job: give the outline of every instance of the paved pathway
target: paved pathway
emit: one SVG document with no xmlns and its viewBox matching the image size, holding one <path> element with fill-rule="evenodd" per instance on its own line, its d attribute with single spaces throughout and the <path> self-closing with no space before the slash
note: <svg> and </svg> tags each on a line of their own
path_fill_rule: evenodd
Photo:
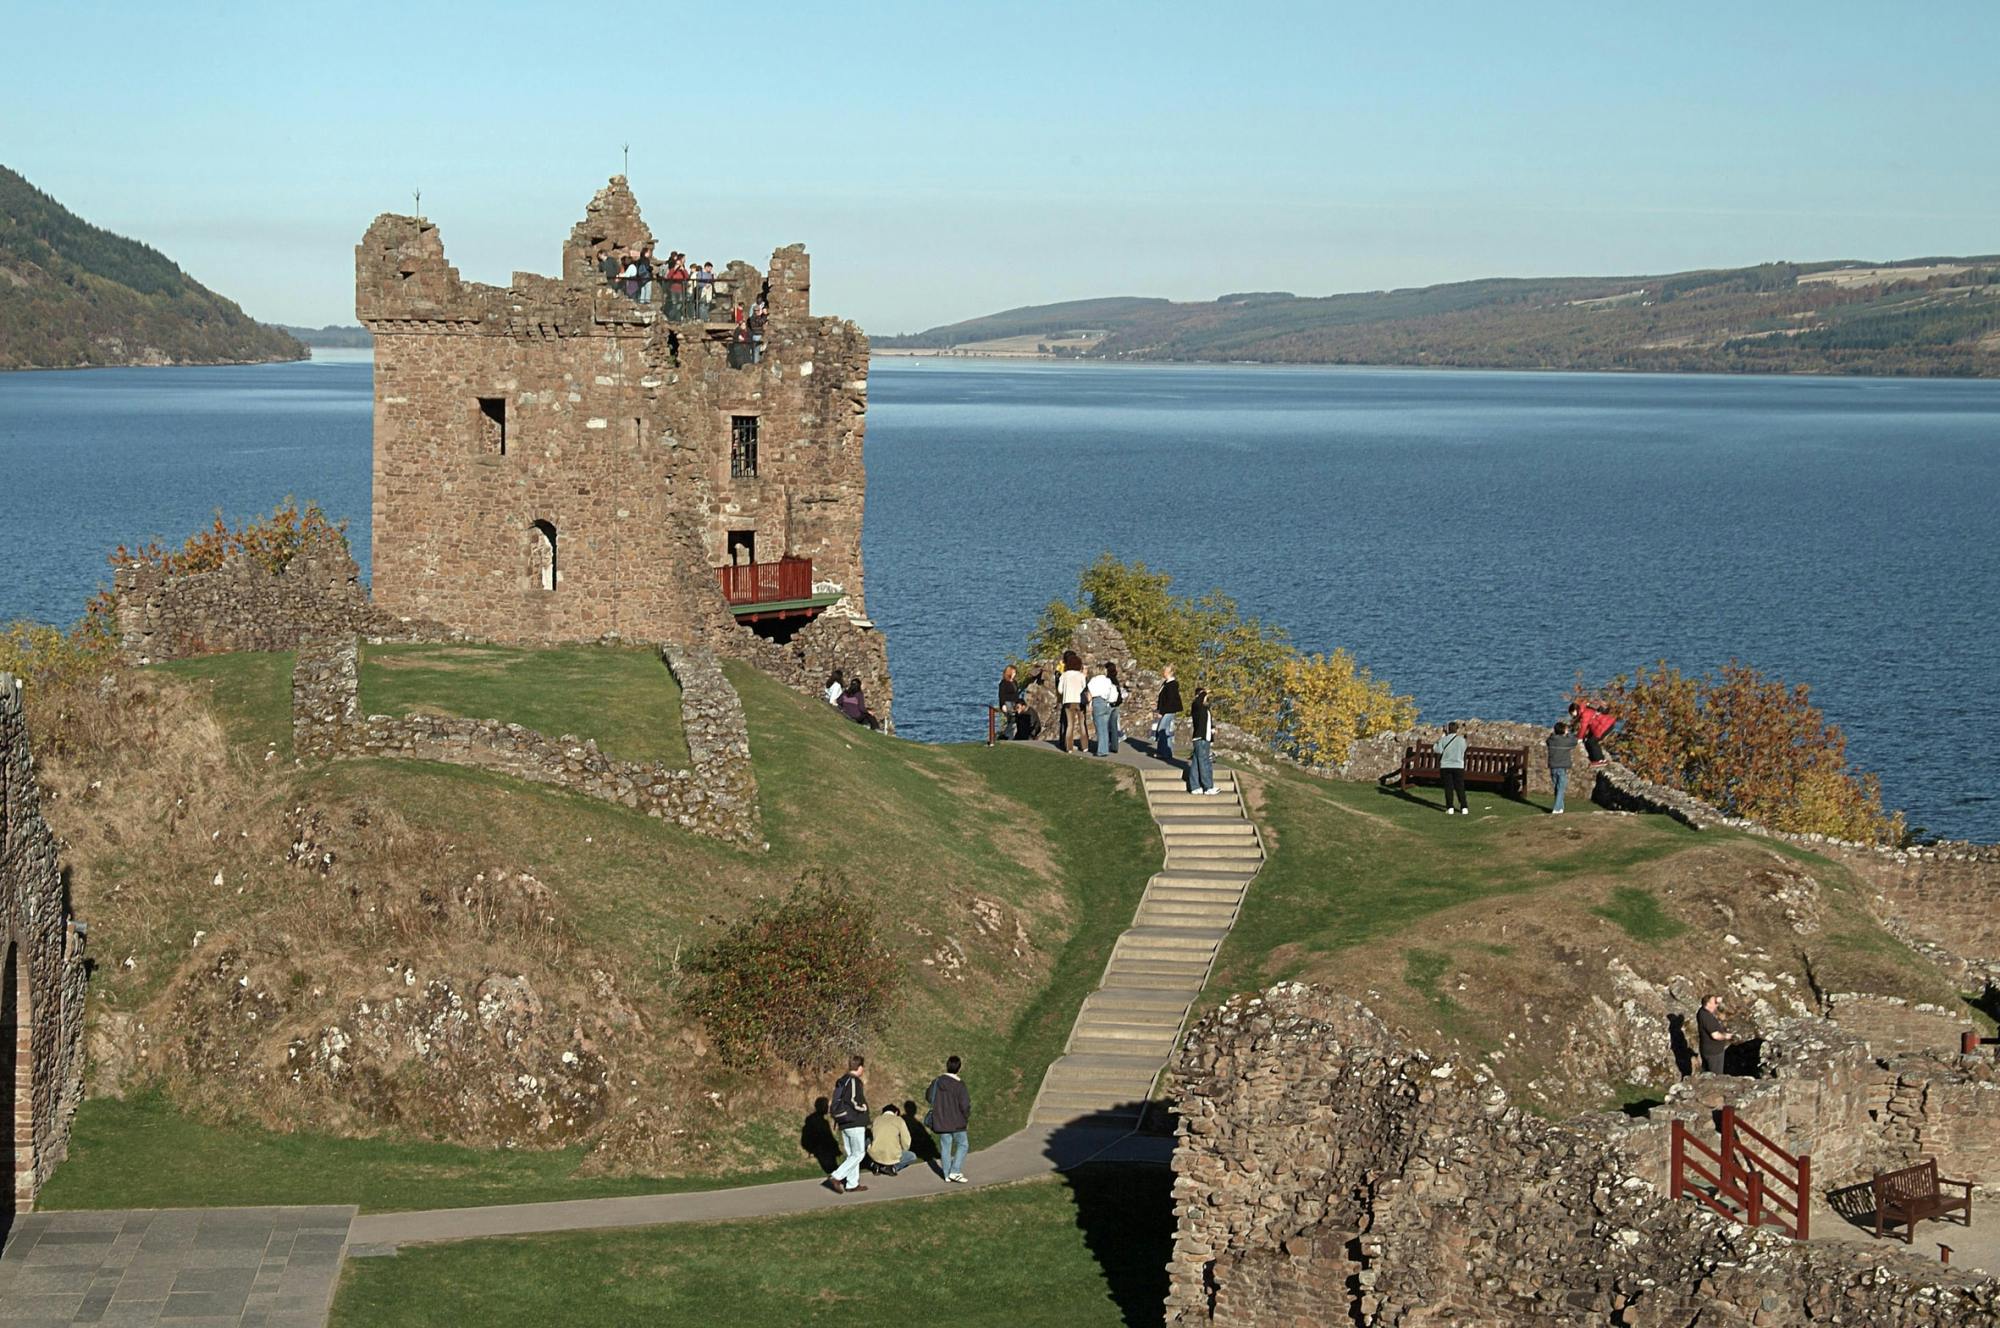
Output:
<svg viewBox="0 0 2000 1328">
<path fill-rule="evenodd" d="M 30 1213 L 15 1222 L 0 1256 L 0 1324 L 13 1328 L 82 1324 L 213 1326 L 217 1328 L 319 1328 L 326 1320 L 354 1207 L 297 1207 L 279 1208 Z"/>
</svg>

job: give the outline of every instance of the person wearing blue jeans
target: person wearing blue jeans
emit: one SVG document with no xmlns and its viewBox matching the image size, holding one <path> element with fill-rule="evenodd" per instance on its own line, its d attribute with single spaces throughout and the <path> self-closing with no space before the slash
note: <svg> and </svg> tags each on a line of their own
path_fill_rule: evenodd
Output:
<svg viewBox="0 0 2000 1328">
<path fill-rule="evenodd" d="M 1190 710 L 1191 748 L 1186 774 L 1187 792 L 1194 794 L 1214 795 L 1216 791 L 1213 777 L 1211 744 L 1213 735 L 1213 722 L 1208 700 L 1208 693 L 1205 687 L 1196 690 Z"/>
<path fill-rule="evenodd" d="M 1163 668 L 1163 682 L 1156 701 L 1156 712 L 1158 716 L 1155 727 L 1156 740 L 1155 755 L 1162 761 L 1173 762 L 1173 738 L 1177 717 L 1183 708 L 1174 666 L 1168 665 Z"/>
<path fill-rule="evenodd" d="M 1566 789 L 1578 740 L 1574 735 L 1570 734 L 1566 723 L 1560 721 L 1554 725 L 1552 734 L 1546 741 L 1548 763 L 1553 791 L 1552 814 L 1563 814 Z"/>
<path fill-rule="evenodd" d="M 859 1193 L 868 1188 L 858 1182 L 865 1152 L 870 1114 L 865 1098 L 865 1057 L 850 1056 L 850 1070 L 837 1081 L 830 1102 L 830 1115 L 841 1136 L 844 1158 L 824 1184 L 837 1193 Z"/>
<path fill-rule="evenodd" d="M 953 1055 L 947 1058 L 945 1072 L 933 1080 L 926 1091 L 926 1099 L 931 1104 L 926 1123 L 937 1135 L 940 1149 L 940 1169 L 944 1180 L 950 1183 L 968 1183 L 963 1168 L 969 1149 L 968 1127 L 971 1107 L 969 1093 L 959 1075 L 962 1065 L 961 1057 Z"/>
<path fill-rule="evenodd" d="M 1101 665 L 1099 671 L 1089 681 L 1087 691 L 1090 704 L 1095 737 L 1093 754 L 1101 757 L 1110 755 L 1114 749 L 1112 734 L 1114 715 L 1113 707 L 1118 697 L 1117 687 Z"/>
</svg>

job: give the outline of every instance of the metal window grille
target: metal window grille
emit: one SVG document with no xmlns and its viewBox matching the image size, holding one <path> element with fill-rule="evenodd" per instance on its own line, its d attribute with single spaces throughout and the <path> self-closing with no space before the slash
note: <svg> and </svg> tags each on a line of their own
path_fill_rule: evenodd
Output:
<svg viewBox="0 0 2000 1328">
<path fill-rule="evenodd" d="M 757 476 L 758 416 L 733 416 L 731 422 L 731 478 L 748 478 Z"/>
</svg>

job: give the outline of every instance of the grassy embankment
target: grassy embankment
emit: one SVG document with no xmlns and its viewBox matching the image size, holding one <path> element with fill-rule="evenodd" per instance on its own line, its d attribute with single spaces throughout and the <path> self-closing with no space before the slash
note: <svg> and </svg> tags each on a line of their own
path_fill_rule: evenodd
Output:
<svg viewBox="0 0 2000 1328">
<path fill-rule="evenodd" d="M 1868 913 L 1860 887 L 1842 867 L 1789 845 L 1730 832 L 1693 832 L 1666 818 L 1604 814 L 1574 796 L 1566 817 L 1548 817 L 1544 797 L 1524 803 L 1474 791 L 1472 818 L 1445 817 L 1438 790 L 1420 788 L 1407 797 L 1364 784 L 1325 781 L 1276 765 L 1245 779 L 1271 853 L 1218 960 L 1207 1001 L 1293 979 L 1322 982 L 1355 995 L 1426 1046 L 1469 1054 L 1503 1052 L 1495 1071 L 1515 1091 L 1551 1070 L 1568 1045 L 1558 1034 L 1599 996 L 1618 1004 L 1607 974 L 1614 959 L 1653 983 L 1683 974 L 1701 986 L 1761 950 L 1761 971 L 1791 974 L 1790 991 L 1875 992 L 1956 1007 L 1963 1003 L 1934 968 L 1886 932 Z M 1817 881 L 1817 914 L 1798 932 L 1783 895 L 1801 873 Z M 1552 1091 L 1534 1106 L 1554 1114 L 1606 1105 Z M 1656 1088 L 1672 1079 L 1672 1067 L 1662 1066 Z"/>
<path fill-rule="evenodd" d="M 948 1052 L 966 1057 L 984 1140 L 1020 1127 L 1044 1071 L 1160 858 L 1159 841 L 1128 774 L 1021 750 L 928 746 L 874 736 L 749 669 L 730 668 L 749 717 L 770 851 L 744 853 L 615 806 L 474 771 L 425 763 L 357 760 L 298 770 L 289 762 L 289 655 L 241 655 L 177 664 L 165 671 L 201 684 L 247 784 L 233 791 L 212 854 L 227 855 L 239 820 L 248 844 L 289 806 L 390 809 L 409 835 L 445 839 L 468 860 L 530 867 L 559 902 L 573 953 L 617 975 L 622 995 L 655 1029 L 662 1061 L 698 1061 L 674 1004 L 681 955 L 759 898 L 783 893 L 803 867 L 837 871 L 876 907 L 881 932 L 908 972 L 900 1008 L 871 1053 L 880 1098 L 916 1096 Z M 586 1160 L 581 1146 L 546 1152 L 458 1148 L 366 1122 L 353 1139 L 271 1118 L 251 1085 L 168 1083 L 166 1091 L 85 1103 L 71 1156 L 44 1197 L 48 1207 L 344 1202 L 382 1210 L 656 1191 L 813 1174 L 799 1143 L 799 1120 L 822 1085 L 762 1086 L 776 1104 L 703 1117 L 702 1164 L 635 1176 Z M 646 652 L 425 647 L 369 650 L 363 662 L 363 709 L 378 712 L 419 708 L 516 720 L 552 733 L 597 734 L 611 756 L 685 760 L 670 676 Z M 176 863 L 174 891 L 145 892 L 145 858 L 99 845 L 78 864 L 78 895 L 102 954 L 135 958 L 99 968 L 99 1008 L 158 1016 L 191 967 L 189 934 L 248 936 L 242 948 L 281 952 L 296 942 L 282 924 L 301 879 L 246 848 L 214 868 L 229 884 L 209 891 L 210 858 Z M 756 1101 L 760 1085 L 718 1067 L 706 1071 L 726 1097 Z M 1006 929 L 984 933 L 967 904 L 975 897 L 999 904 Z M 363 970 L 370 955 L 337 956 Z"/>
</svg>

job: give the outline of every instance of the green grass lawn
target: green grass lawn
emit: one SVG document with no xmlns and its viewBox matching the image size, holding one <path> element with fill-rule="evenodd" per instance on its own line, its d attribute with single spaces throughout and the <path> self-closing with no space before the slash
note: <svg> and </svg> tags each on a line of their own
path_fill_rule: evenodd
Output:
<svg viewBox="0 0 2000 1328">
<path fill-rule="evenodd" d="M 360 690 L 362 713 L 400 715 L 423 713 L 514 722 L 553 738 L 568 734 L 595 738 L 603 752 L 618 759 L 683 766 L 689 761 L 681 720 L 679 687 L 654 649 L 589 646 L 525 649 L 486 645 L 386 644 L 365 646 L 361 657 Z"/>
<path fill-rule="evenodd" d="M 992 1142 L 1024 1124 L 1033 1096 L 1162 855 L 1157 832 L 1129 773 L 1022 748 L 926 745 L 875 735 L 749 668 L 730 667 L 748 716 L 770 851 L 750 851 L 697 836 L 619 806 L 484 771 L 419 761 L 347 760 L 299 768 L 262 762 L 264 734 L 288 711 L 289 656 L 196 660 L 177 672 L 208 681 L 229 732 L 268 788 L 269 808 L 231 813 L 277 823 L 291 806 L 329 807 L 336 822 L 387 810 L 413 831 L 446 839 L 473 862 L 532 872 L 554 892 L 579 952 L 616 974 L 621 995 L 660 1030 L 661 1056 L 672 1056 L 680 965 L 686 953 L 760 898 L 783 893 L 806 867 L 836 871 L 876 909 L 879 932 L 908 968 L 901 1002 L 869 1053 L 878 1097 L 916 1098 L 950 1053 L 962 1056 L 975 1099 L 974 1145 Z M 79 1141 L 48 1202 L 78 1208 L 186 1201 L 229 1203 L 355 1202 L 370 1210 L 577 1197 L 814 1174 L 798 1143 L 800 1118 L 827 1085 L 808 1083 L 716 1124 L 708 1176 L 610 1179 L 577 1174 L 580 1151 L 487 1153 L 407 1138 L 352 1140 L 199 1123 L 250 1118 L 236 1107 L 190 1119 L 162 1100 L 86 1102 L 78 1120 Z M 181 899 L 157 927 L 125 925 L 114 938 L 142 962 L 101 971 L 99 1002 L 135 1010 L 183 966 L 192 932 L 260 937 L 297 879 L 250 850 L 224 867 L 229 888 Z M 673 690 L 665 668 L 639 652 L 581 651 L 616 670 L 625 690 L 656 698 Z M 1002 932 L 982 935 L 968 899 L 997 901 L 1009 915 Z M 950 975 L 921 961 L 955 943 L 966 960 Z M 356 939 L 332 960 L 383 964 Z M 262 952 L 292 953 L 276 930 L 255 943 Z M 366 875 L 384 868 L 352 856 L 350 870 Z M 339 1018 L 339 1007 L 309 1018 L 316 1024 Z M 112 879 L 100 862 L 84 880 Z M 182 874 L 205 883 L 211 867 Z"/>
<path fill-rule="evenodd" d="M 283 759 L 292 756 L 291 678 L 295 657 L 294 652 L 257 652 L 164 662 L 150 667 L 157 672 L 203 685 L 210 707 L 242 752 L 253 760 L 261 760 L 265 752 L 275 748 Z"/>
<path fill-rule="evenodd" d="M 1161 1323 L 1173 1226 L 1170 1173 L 1161 1168 L 1085 1168 L 1063 1178 L 869 1208 L 749 1222 L 685 1225 L 405 1248 L 393 1258 L 348 1261 L 331 1320 L 337 1328 L 409 1328 L 476 1323 L 492 1328 L 577 1322 L 618 1328 L 680 1323 L 780 1328 L 812 1324 L 951 1324 L 977 1328 L 1110 1328 Z"/>
<path fill-rule="evenodd" d="M 1264 805 L 1258 813 L 1274 840 L 1269 859 L 1247 893 L 1241 914 L 1219 957 L 1210 992 L 1219 996 L 1293 977 L 1314 955 L 1328 955 L 1402 933 L 1432 915 L 1476 900 L 1537 889 L 1581 876 L 1616 871 L 1671 855 L 1693 842 L 1695 833 L 1663 817 L 1625 818 L 1616 842 L 1572 846 L 1555 835 L 1566 823 L 1535 804 L 1474 792 L 1472 818 L 1444 817 L 1439 790 L 1415 789 L 1407 796 L 1384 792 L 1372 784 L 1324 780 L 1276 767 L 1262 779 Z"/>
</svg>

